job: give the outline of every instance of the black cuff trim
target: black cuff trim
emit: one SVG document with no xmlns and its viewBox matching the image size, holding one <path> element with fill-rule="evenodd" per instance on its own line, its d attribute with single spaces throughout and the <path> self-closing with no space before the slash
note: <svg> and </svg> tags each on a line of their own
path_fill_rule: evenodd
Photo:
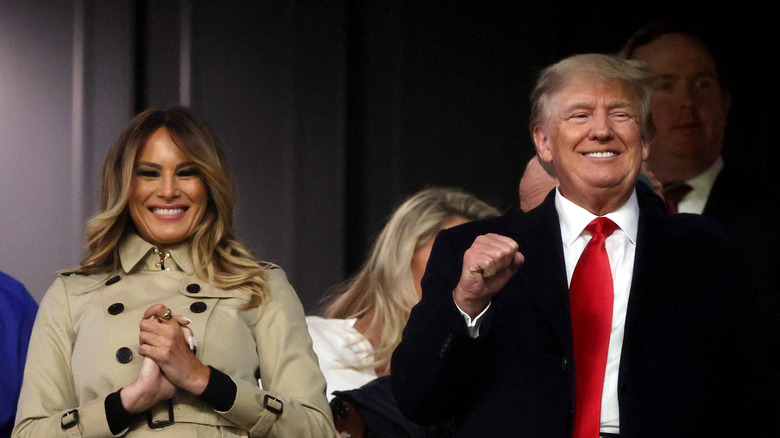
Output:
<svg viewBox="0 0 780 438">
<path fill-rule="evenodd" d="M 210 377 L 206 388 L 202 394 L 198 398 L 216 411 L 225 412 L 230 410 L 235 402 L 237 391 L 237 386 L 229 376 L 213 367 L 209 365 L 210 371 Z"/>
<path fill-rule="evenodd" d="M 106 413 L 106 417 L 110 430 L 113 435 L 117 435 L 122 431 L 130 426 L 134 420 L 134 416 L 125 410 L 122 403 L 120 393 L 121 389 L 108 395 L 105 400 L 104 405 Z"/>
</svg>

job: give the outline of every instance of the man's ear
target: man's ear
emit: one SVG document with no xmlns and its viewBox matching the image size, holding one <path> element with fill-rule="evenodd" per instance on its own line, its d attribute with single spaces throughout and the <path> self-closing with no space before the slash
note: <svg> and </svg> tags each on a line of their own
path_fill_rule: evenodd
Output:
<svg viewBox="0 0 780 438">
<path fill-rule="evenodd" d="M 533 129 L 533 140 L 538 154 L 540 158 L 543 162 L 551 163 L 552 161 L 551 142 L 549 138 L 541 125 L 536 125 Z"/>
<path fill-rule="evenodd" d="M 640 148 L 641 146 L 641 157 L 643 162 L 645 162 L 648 160 L 650 152 L 650 142 L 643 138 L 642 137 Z"/>
</svg>

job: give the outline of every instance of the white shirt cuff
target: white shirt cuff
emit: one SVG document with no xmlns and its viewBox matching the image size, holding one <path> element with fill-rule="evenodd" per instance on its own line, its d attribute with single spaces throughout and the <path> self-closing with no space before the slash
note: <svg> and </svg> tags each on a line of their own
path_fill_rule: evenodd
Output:
<svg viewBox="0 0 780 438">
<path fill-rule="evenodd" d="M 466 323 L 469 334 L 471 338 L 477 338 L 479 335 L 479 329 L 484 315 L 489 308 L 491 303 L 489 303 L 482 312 L 473 319 L 465 312 L 456 305 L 456 306 L 463 317 Z"/>
</svg>

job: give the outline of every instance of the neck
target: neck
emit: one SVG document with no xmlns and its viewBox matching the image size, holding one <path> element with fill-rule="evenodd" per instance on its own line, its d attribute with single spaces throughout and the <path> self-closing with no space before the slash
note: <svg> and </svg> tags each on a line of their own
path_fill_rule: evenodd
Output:
<svg viewBox="0 0 780 438">
<path fill-rule="evenodd" d="M 654 156 L 651 152 L 648 162 L 648 167 L 656 178 L 664 185 L 674 182 L 689 180 L 703 173 L 713 165 L 719 156 L 709 157 L 697 157 L 693 159 L 671 156 Z"/>
<path fill-rule="evenodd" d="M 589 196 L 571 197 L 561 191 L 561 195 L 575 204 L 587 210 L 591 213 L 597 216 L 603 216 L 611 212 L 615 211 L 621 206 L 630 198 L 632 191 L 624 192 L 609 190 L 603 190 L 595 196 Z"/>
<path fill-rule="evenodd" d="M 375 312 L 373 308 L 359 317 L 356 322 L 354 326 L 355 329 L 368 339 L 372 346 L 372 347 L 376 348 L 379 343 L 380 339 L 377 335 L 368 336 L 368 330 L 371 323 L 373 319 Z"/>
</svg>

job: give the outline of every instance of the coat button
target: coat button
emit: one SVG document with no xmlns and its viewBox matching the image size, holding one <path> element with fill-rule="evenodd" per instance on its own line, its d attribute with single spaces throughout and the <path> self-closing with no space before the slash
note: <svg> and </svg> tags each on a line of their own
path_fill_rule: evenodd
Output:
<svg viewBox="0 0 780 438">
<path fill-rule="evenodd" d="M 200 285 L 196 283 L 191 283 L 193 284 L 189 284 L 186 288 L 187 292 L 195 294 L 200 292 Z"/>
<path fill-rule="evenodd" d="M 124 309 L 124 305 L 121 303 L 114 303 L 108 307 L 108 313 L 112 315 L 116 315 L 122 313 Z"/>
<path fill-rule="evenodd" d="M 120 347 L 116 353 L 116 357 L 117 361 L 123 364 L 129 363 L 133 357 L 133 353 L 131 349 L 127 347 Z"/>
<path fill-rule="evenodd" d="M 198 301 L 191 304 L 190 309 L 193 313 L 200 313 L 204 312 L 207 308 L 207 307 L 206 303 Z"/>
<path fill-rule="evenodd" d="M 567 371 L 568 369 L 568 361 L 565 357 L 561 362 L 561 366 L 563 371 Z"/>
<path fill-rule="evenodd" d="M 104 285 L 109 286 L 116 283 L 121 280 L 121 277 L 119 275 L 115 275 L 106 281 Z"/>
</svg>

